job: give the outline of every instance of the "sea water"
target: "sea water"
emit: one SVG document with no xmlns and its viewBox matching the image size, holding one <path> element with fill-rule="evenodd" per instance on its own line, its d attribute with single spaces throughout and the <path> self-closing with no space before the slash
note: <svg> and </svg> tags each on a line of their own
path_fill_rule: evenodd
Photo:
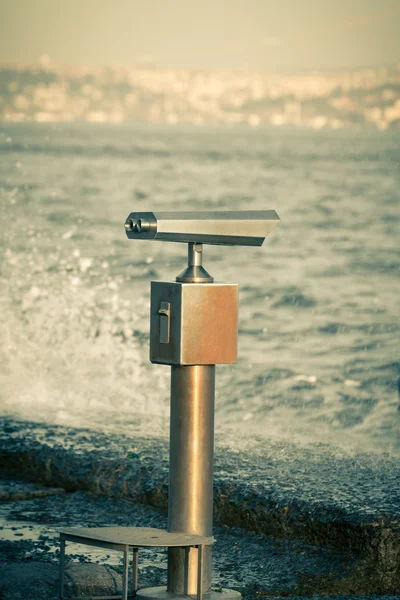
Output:
<svg viewBox="0 0 400 600">
<path fill-rule="evenodd" d="M 149 281 L 174 278 L 186 266 L 186 245 L 126 240 L 124 221 L 130 211 L 165 210 L 276 210 L 282 220 L 260 248 L 204 246 L 204 265 L 216 280 L 240 283 L 239 340 L 239 364 L 217 368 L 216 428 L 220 441 L 240 449 L 261 448 L 265 440 L 289 440 L 304 445 L 325 443 L 333 447 L 399 453 L 400 301 L 399 265 L 400 203 L 400 135 L 394 132 L 269 129 L 86 125 L 3 124 L 0 129 L 0 412 L 21 419 L 121 432 L 130 435 L 168 436 L 169 424 L 169 367 L 149 364 Z"/>
</svg>

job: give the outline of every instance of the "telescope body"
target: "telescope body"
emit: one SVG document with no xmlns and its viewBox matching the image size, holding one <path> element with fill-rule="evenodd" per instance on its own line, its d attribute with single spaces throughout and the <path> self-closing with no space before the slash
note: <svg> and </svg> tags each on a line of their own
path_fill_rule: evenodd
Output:
<svg viewBox="0 0 400 600">
<path fill-rule="evenodd" d="M 176 242 L 199 243 L 217 245 L 232 245 L 261 246 L 268 234 L 279 221 L 279 217 L 273 209 L 265 211 L 220 211 L 216 212 L 202 211 L 176 212 L 132 212 L 126 220 L 125 225 L 126 232 L 129 239 L 154 240 Z"/>
</svg>

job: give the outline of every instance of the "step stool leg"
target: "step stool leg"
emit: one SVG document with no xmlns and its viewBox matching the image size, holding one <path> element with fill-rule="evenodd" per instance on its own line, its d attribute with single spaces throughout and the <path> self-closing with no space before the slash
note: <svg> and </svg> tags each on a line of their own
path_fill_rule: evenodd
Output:
<svg viewBox="0 0 400 600">
<path fill-rule="evenodd" d="M 124 545 L 123 556 L 123 566 L 122 589 L 122 600 L 128 600 L 128 592 L 129 570 L 129 547 L 127 544 L 125 547 Z"/>
<path fill-rule="evenodd" d="M 132 574 L 132 593 L 133 597 L 136 597 L 136 595 L 138 587 L 138 548 L 133 548 L 133 553 Z"/>
<path fill-rule="evenodd" d="M 65 599 L 64 598 L 64 580 L 65 558 L 65 540 L 64 538 L 60 536 L 60 544 L 59 567 L 59 596 L 61 600 Z"/>
<path fill-rule="evenodd" d="M 202 600 L 203 596 L 203 552 L 204 546 L 199 544 L 198 549 L 198 571 L 197 592 L 197 600 Z"/>
<path fill-rule="evenodd" d="M 185 555 L 184 556 L 184 594 L 188 596 L 189 584 L 189 559 L 190 547 L 185 547 L 184 550 Z"/>
</svg>

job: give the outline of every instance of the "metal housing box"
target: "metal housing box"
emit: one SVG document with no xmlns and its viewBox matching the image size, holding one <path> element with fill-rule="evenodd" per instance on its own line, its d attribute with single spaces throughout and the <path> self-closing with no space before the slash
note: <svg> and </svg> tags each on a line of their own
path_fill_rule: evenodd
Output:
<svg viewBox="0 0 400 600">
<path fill-rule="evenodd" d="M 150 354 L 150 362 L 171 365 L 193 365 L 232 364 L 237 362 L 238 300 L 238 284 L 159 282 L 151 282 Z"/>
</svg>

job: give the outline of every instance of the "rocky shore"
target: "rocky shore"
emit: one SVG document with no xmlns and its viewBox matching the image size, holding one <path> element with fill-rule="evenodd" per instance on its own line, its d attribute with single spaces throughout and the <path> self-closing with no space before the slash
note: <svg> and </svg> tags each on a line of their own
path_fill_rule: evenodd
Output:
<svg viewBox="0 0 400 600">
<path fill-rule="evenodd" d="M 275 444 L 264 448 L 263 457 L 239 454 L 227 449 L 217 450 L 215 474 L 215 534 L 217 542 L 214 554 L 215 586 L 239 588 L 246 599 L 262 595 L 276 597 L 319 596 L 344 597 L 348 595 L 372 598 L 374 594 L 400 594 L 400 502 L 399 495 L 400 467 L 387 455 L 334 455 L 323 445 L 312 450 Z M 93 431 L 19 422 L 5 419 L 0 437 L 0 457 L 5 474 L 1 494 L 3 583 L 0 589 L 0 598 L 18 598 L 7 593 L 22 574 L 49 582 L 48 596 L 34 596 L 53 599 L 57 575 L 57 526 L 139 525 L 164 527 L 166 522 L 168 449 L 167 440 L 138 438 L 134 440 Z M 71 554 L 70 585 L 80 593 L 99 593 L 78 587 L 85 581 L 107 582 L 113 574 L 114 587 L 120 585 L 118 577 L 119 559 L 94 556 L 82 548 Z M 166 560 L 158 553 L 149 553 L 141 568 L 144 584 L 154 585 L 165 582 Z"/>
</svg>

